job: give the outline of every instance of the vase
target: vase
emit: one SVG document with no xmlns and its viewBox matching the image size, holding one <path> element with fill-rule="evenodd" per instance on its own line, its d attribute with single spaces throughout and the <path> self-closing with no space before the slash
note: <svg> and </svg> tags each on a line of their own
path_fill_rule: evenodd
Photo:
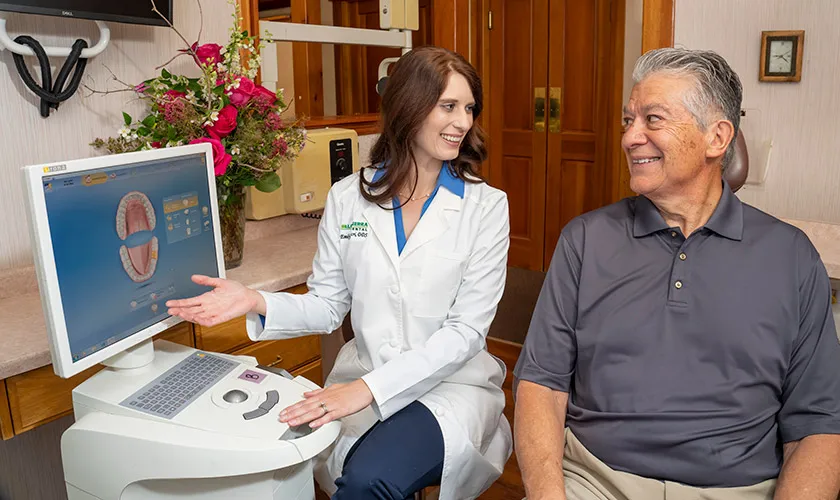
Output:
<svg viewBox="0 0 840 500">
<path fill-rule="evenodd" d="M 219 199 L 219 205 L 220 225 L 225 267 L 228 270 L 238 267 L 242 262 L 244 246 L 245 218 L 245 188 L 241 186 L 218 189 Z"/>
</svg>

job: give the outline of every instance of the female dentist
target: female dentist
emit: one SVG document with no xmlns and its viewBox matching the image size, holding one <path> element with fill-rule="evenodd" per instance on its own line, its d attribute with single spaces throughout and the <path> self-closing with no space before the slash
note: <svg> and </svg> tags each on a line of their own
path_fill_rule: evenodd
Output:
<svg viewBox="0 0 840 500">
<path fill-rule="evenodd" d="M 441 48 L 429 47 L 414 49 L 397 62 L 385 89 L 381 111 L 383 132 L 371 151 L 372 166 L 335 184 L 330 190 L 318 233 L 318 246 L 306 295 L 258 292 L 232 281 L 195 275 L 194 282 L 215 288 L 199 297 L 166 302 L 171 314 L 209 327 L 247 313 L 248 336 L 255 341 L 283 338 L 337 330 L 350 309 L 355 338 L 343 346 L 323 389 L 305 394 L 304 400 L 283 410 L 278 419 L 291 425 L 319 426 L 339 418 L 343 425 L 338 440 L 315 460 L 318 484 L 335 499 L 405 499 L 427 486 L 441 484 L 440 500 L 475 499 L 499 477 L 512 449 L 511 428 L 502 413 L 506 399 L 501 388 L 505 375 L 505 365 L 487 352 L 485 339 L 505 285 L 509 235 L 508 203 L 505 193 L 486 184 L 477 171 L 487 155 L 482 132 L 474 123 L 482 108 L 482 86 L 474 69 L 460 55 Z"/>
</svg>

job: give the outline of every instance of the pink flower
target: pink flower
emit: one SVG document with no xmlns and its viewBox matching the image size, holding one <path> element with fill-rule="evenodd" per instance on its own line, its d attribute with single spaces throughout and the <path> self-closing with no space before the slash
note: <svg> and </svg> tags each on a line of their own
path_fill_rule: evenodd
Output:
<svg viewBox="0 0 840 500">
<path fill-rule="evenodd" d="M 199 62 L 203 64 L 212 65 L 222 61 L 221 51 L 222 47 L 220 45 L 213 43 L 209 43 L 198 46 L 193 45 L 193 49 Z"/>
<path fill-rule="evenodd" d="M 149 89 L 148 85 L 145 84 L 147 83 L 143 83 L 136 85 L 134 88 L 135 92 L 140 93 L 144 93 Z"/>
<path fill-rule="evenodd" d="M 241 107 L 248 103 L 255 94 L 255 86 L 253 82 L 245 76 L 239 79 L 239 85 L 237 88 L 233 88 L 227 93 L 230 97 L 230 102 L 237 107 Z"/>
<path fill-rule="evenodd" d="M 271 113 L 266 116 L 265 121 L 266 126 L 268 130 L 273 131 L 279 130 L 283 125 L 282 119 L 278 113 Z"/>
<path fill-rule="evenodd" d="M 183 120 L 187 109 L 186 101 L 182 99 L 174 99 L 176 100 L 167 101 L 163 103 L 162 107 L 164 119 L 166 121 L 173 124 Z"/>
<path fill-rule="evenodd" d="M 283 137 L 279 137 L 272 142 L 273 150 L 271 155 L 272 157 L 281 156 L 285 155 L 288 149 L 288 145 Z"/>
<path fill-rule="evenodd" d="M 237 119 L 238 111 L 233 105 L 226 105 L 219 113 L 219 117 L 212 127 L 207 127 L 208 134 L 213 138 L 218 139 L 226 137 L 237 127 Z"/>
<path fill-rule="evenodd" d="M 257 107 L 261 112 L 265 112 L 275 105 L 277 98 L 275 93 L 260 85 L 256 87 L 253 98 L 253 100 Z"/>
<path fill-rule="evenodd" d="M 161 144 L 162 145 L 160 141 L 155 141 L 150 143 L 151 147 L 157 149 L 157 148 L 161 148 Z"/>
<path fill-rule="evenodd" d="M 214 172 L 216 176 L 220 176 L 224 175 L 233 157 L 225 151 L 226 150 L 219 139 L 203 137 L 190 141 L 190 144 L 209 143 L 212 145 L 212 149 L 214 164 Z"/>
</svg>

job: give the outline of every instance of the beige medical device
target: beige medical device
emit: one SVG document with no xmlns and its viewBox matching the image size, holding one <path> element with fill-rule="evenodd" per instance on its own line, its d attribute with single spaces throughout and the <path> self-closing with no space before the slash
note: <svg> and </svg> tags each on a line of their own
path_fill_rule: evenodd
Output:
<svg viewBox="0 0 840 500">
<path fill-rule="evenodd" d="M 358 137 L 354 130 L 335 128 L 307 130 L 308 142 L 293 163 L 284 165 L 278 172 L 282 183 L 280 188 L 271 193 L 264 193 L 253 187 L 248 188 L 245 203 L 246 219 L 259 220 L 286 214 L 301 214 L 324 209 L 327 194 L 332 184 L 359 170 Z"/>
</svg>

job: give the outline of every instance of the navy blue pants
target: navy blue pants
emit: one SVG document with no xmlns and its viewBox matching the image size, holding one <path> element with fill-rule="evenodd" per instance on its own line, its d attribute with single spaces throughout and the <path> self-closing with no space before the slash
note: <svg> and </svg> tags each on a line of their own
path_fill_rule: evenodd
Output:
<svg viewBox="0 0 840 500">
<path fill-rule="evenodd" d="M 337 492 L 332 496 L 332 500 L 402 500 L 412 497 L 414 493 L 428 486 L 440 484 L 444 457 L 444 446 L 443 437 L 438 423 L 431 412 L 422 403 L 415 401 L 383 422 L 378 422 L 355 443 L 346 457 L 341 477 L 336 480 Z"/>
</svg>

